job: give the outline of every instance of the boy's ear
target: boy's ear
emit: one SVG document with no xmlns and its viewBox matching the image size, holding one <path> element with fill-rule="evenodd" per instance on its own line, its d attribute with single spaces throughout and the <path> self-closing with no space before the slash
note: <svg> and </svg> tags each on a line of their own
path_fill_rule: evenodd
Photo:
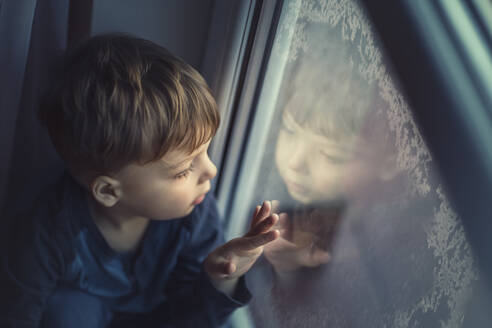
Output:
<svg viewBox="0 0 492 328">
<path fill-rule="evenodd" d="M 379 176 L 381 180 L 386 182 L 391 180 L 395 178 L 402 170 L 399 166 L 397 162 L 397 156 L 398 155 L 394 154 L 385 159 L 385 160 L 382 166 L 380 167 Z"/>
<path fill-rule="evenodd" d="M 91 185 L 91 192 L 93 197 L 97 201 L 102 205 L 106 207 L 111 207 L 115 205 L 120 199 L 122 194 L 121 187 L 121 183 L 117 180 L 108 176 L 97 176 L 93 181 Z"/>
</svg>

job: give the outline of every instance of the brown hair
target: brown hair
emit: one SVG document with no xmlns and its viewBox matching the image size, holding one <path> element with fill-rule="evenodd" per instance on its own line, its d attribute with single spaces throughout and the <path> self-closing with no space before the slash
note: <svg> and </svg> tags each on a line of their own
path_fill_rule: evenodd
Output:
<svg viewBox="0 0 492 328">
<path fill-rule="evenodd" d="M 327 26 L 326 24 L 310 23 L 306 25 L 306 34 L 310 37 L 309 51 L 298 56 L 287 68 L 283 94 L 286 95 L 279 105 L 282 112 L 290 114 L 296 123 L 310 129 L 314 132 L 334 140 L 344 140 L 352 138 L 362 138 L 366 140 L 384 140 L 384 146 L 391 147 L 395 140 L 391 140 L 387 120 L 382 113 L 388 109 L 388 104 L 381 98 L 379 89 L 376 81 L 370 81 L 362 75 L 360 70 L 365 64 L 358 55 L 358 48 L 343 37 L 340 28 Z"/>
<path fill-rule="evenodd" d="M 369 84 L 358 74 L 356 51 L 349 42 L 343 40 L 341 31 L 337 28 L 330 27 L 325 24 L 307 23 L 304 32 L 309 39 L 309 51 L 298 55 L 287 70 L 288 75 L 283 109 L 293 116 L 294 120 L 299 124 L 307 127 L 317 133 L 336 140 L 340 138 L 353 136 L 358 134 L 371 104 L 368 100 L 374 93 L 374 86 Z"/>
<path fill-rule="evenodd" d="M 145 164 L 162 158 L 168 151 L 179 149 L 191 153 L 214 135 L 219 125 L 220 118 L 216 103 L 204 79 L 197 71 L 162 47 L 150 41 L 122 34 L 108 34 L 89 38 L 68 54 L 61 76 L 39 112 L 40 121 L 46 126 L 55 147 L 72 172 L 87 174 L 100 174 L 116 172 L 129 163 Z"/>
</svg>

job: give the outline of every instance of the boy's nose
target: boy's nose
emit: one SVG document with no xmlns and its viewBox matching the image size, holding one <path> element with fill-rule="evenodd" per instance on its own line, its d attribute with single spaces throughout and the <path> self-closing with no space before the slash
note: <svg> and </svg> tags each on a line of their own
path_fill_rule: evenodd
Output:
<svg viewBox="0 0 492 328">
<path fill-rule="evenodd" d="M 212 179 L 216 176 L 217 172 L 217 169 L 213 162 L 212 162 L 208 156 L 207 157 L 204 164 L 204 169 L 199 181 L 199 183 L 203 183 L 204 182 Z"/>
<path fill-rule="evenodd" d="M 297 143 L 293 148 L 293 150 L 289 157 L 288 162 L 287 160 L 288 166 L 288 168 L 293 171 L 299 172 L 303 172 L 303 173 L 307 171 L 307 162 L 309 154 L 308 148 L 305 144 L 299 143 Z"/>
</svg>

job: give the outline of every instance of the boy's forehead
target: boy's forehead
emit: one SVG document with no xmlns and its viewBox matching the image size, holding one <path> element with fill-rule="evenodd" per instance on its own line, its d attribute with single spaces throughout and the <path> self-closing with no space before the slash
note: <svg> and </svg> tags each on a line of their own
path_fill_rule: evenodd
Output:
<svg viewBox="0 0 492 328">
<path fill-rule="evenodd" d="M 313 142 L 330 148 L 339 148 L 345 150 L 349 145 L 353 145 L 357 139 L 357 135 L 349 136 L 344 136 L 336 140 L 334 139 L 319 133 L 313 129 L 307 124 L 300 125 L 294 118 L 290 113 L 284 112 L 283 119 L 292 127 L 297 130 L 301 132 L 301 136 L 308 138 Z"/>
<path fill-rule="evenodd" d="M 161 161 L 165 164 L 166 168 L 170 170 L 175 169 L 183 165 L 187 162 L 192 159 L 193 155 L 194 154 L 187 154 L 187 153 L 174 150 L 169 152 L 162 158 L 161 157 Z"/>
<path fill-rule="evenodd" d="M 209 141 L 190 152 L 183 149 L 175 149 L 170 151 L 164 155 L 160 160 L 165 164 L 166 168 L 172 170 L 180 167 L 190 161 L 199 153 L 208 148 L 210 141 Z"/>
<path fill-rule="evenodd" d="M 342 156 L 353 155 L 363 155 L 368 153 L 374 149 L 374 145 L 366 142 L 359 133 L 355 133 L 352 135 L 342 135 L 335 139 L 318 133 L 306 125 L 300 125 L 290 113 L 284 113 L 283 118 L 290 127 L 300 132 L 297 137 L 309 142 L 309 144 L 315 145 L 323 149 L 328 152 Z"/>
</svg>

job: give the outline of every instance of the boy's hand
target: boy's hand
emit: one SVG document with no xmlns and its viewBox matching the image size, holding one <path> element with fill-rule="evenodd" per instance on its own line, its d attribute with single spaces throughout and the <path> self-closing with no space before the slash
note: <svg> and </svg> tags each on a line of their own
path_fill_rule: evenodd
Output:
<svg viewBox="0 0 492 328">
<path fill-rule="evenodd" d="M 272 228 L 277 222 L 279 218 L 277 214 L 271 212 L 271 202 L 265 201 L 262 206 L 257 206 L 254 212 L 249 231 L 242 237 L 236 238 L 217 248 L 211 253 L 207 257 L 204 262 L 204 267 L 212 282 L 217 288 L 229 295 L 233 293 L 238 278 L 248 271 L 263 251 L 263 246 L 278 238 L 280 234 L 278 230 L 272 230 Z"/>
<path fill-rule="evenodd" d="M 316 267 L 322 264 L 329 262 L 331 258 L 331 254 L 317 246 L 313 241 L 297 244 L 299 243 L 294 243 L 280 236 L 274 243 L 268 245 L 265 249 L 265 256 L 272 265 L 277 273 L 283 273 L 290 272 L 302 267 Z M 306 234 L 305 238 L 309 239 L 314 238 Z"/>
<path fill-rule="evenodd" d="M 312 220 L 304 227 L 294 226 L 286 213 L 280 213 L 278 222 L 275 227 L 280 231 L 280 238 L 267 245 L 264 250 L 265 256 L 274 268 L 278 275 L 282 275 L 296 270 L 302 267 L 316 267 L 322 264 L 329 262 L 331 258 L 331 254 L 320 246 L 325 238 L 327 238 L 326 234 L 321 233 L 328 220 L 322 215 L 316 220 Z M 278 205 L 274 200 L 273 209 L 275 211 Z M 308 222 L 303 218 L 297 221 L 303 221 Z M 319 235 L 324 237 L 322 239 Z"/>
</svg>

